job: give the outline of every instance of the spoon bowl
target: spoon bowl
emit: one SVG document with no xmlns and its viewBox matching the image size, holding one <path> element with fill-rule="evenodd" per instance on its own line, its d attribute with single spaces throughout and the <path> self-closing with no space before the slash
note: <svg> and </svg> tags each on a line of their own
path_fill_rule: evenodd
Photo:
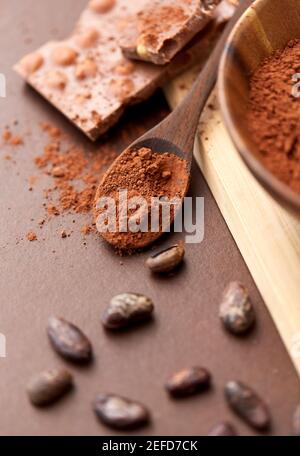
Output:
<svg viewBox="0 0 300 456">
<path fill-rule="evenodd" d="M 278 202 L 287 209 L 300 217 L 300 196 L 279 180 L 267 170 L 258 157 L 257 148 L 247 127 L 245 116 L 249 100 L 250 76 L 265 59 L 278 49 L 284 48 L 289 41 L 296 38 L 300 38 L 300 2 L 292 0 L 256 0 L 251 7 L 242 16 L 233 29 L 224 50 L 219 69 L 218 80 L 218 91 L 220 106 L 225 124 L 234 143 L 240 155 L 254 176 L 272 196 Z"/>
<path fill-rule="evenodd" d="M 97 190 L 95 200 L 95 216 L 97 229 L 104 239 L 113 246 L 120 250 L 129 252 L 146 247 L 157 240 L 164 232 L 168 232 L 175 219 L 182 207 L 183 200 L 189 188 L 191 159 L 188 161 L 183 151 L 169 141 L 153 137 L 146 139 L 140 139 L 123 151 L 104 175 Z M 107 223 L 103 224 L 103 220 L 113 220 L 116 213 L 116 223 L 111 224 L 111 229 L 107 229 Z M 135 221 L 137 217 L 138 231 L 135 231 Z M 133 221 L 133 231 L 128 226 Z M 99 226 L 99 215 L 101 224 Z"/>
</svg>

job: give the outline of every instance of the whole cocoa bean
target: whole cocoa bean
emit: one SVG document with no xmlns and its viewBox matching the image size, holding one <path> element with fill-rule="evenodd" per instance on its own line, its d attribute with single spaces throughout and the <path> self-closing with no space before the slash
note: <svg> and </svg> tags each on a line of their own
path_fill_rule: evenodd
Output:
<svg viewBox="0 0 300 456">
<path fill-rule="evenodd" d="M 103 423 L 112 428 L 122 430 L 126 430 L 135 429 L 147 424 L 150 418 L 150 415 L 146 407 L 140 403 L 132 401 L 121 396 L 110 394 L 100 394 L 96 399 L 94 406 L 94 410 L 97 416 Z"/>
<path fill-rule="evenodd" d="M 242 334 L 249 330 L 253 325 L 255 321 L 255 313 L 251 302 L 249 298 L 248 290 L 239 282 L 231 282 L 224 293 L 220 307 L 220 317 L 226 329 L 232 333 L 238 335 Z"/>
<path fill-rule="evenodd" d="M 73 379 L 71 374 L 67 370 L 63 369 L 52 369 L 40 373 L 32 378 L 28 384 L 27 388 L 27 392 L 30 400 L 34 405 L 38 406 L 42 406 L 47 405 L 57 400 L 70 390 L 73 384 Z"/>
<path fill-rule="evenodd" d="M 229 381 L 225 388 L 225 396 L 229 405 L 235 413 L 255 429 L 260 430 L 268 430 L 271 421 L 269 412 L 267 407 L 260 397 L 250 388 L 242 383 L 237 381 Z"/>
<path fill-rule="evenodd" d="M 89 340 L 78 327 L 61 318 L 51 317 L 48 322 L 47 332 L 53 347 L 59 354 L 70 361 L 79 362 L 87 362 L 91 360 L 92 356 L 92 347 Z"/>
<path fill-rule="evenodd" d="M 166 388 L 170 395 L 174 397 L 183 397 L 192 395 L 196 393 L 201 392 L 209 388 L 211 380 L 211 376 L 209 372 L 205 369 L 201 367 L 193 367 L 191 368 L 185 369 L 173 375 L 166 384 Z"/>
<path fill-rule="evenodd" d="M 173 271 L 183 260 L 185 254 L 185 250 L 183 245 L 175 245 L 168 248 L 158 253 L 153 255 L 147 259 L 146 264 L 149 269 L 153 272 L 158 273 L 167 273 Z"/>
<path fill-rule="evenodd" d="M 112 298 L 111 302 L 103 314 L 102 321 L 103 325 L 108 329 L 114 330 L 123 328 L 133 323 L 149 319 L 153 313 L 154 307 L 152 300 L 145 296 L 140 294 L 130 293 L 123 293 Z"/>
</svg>

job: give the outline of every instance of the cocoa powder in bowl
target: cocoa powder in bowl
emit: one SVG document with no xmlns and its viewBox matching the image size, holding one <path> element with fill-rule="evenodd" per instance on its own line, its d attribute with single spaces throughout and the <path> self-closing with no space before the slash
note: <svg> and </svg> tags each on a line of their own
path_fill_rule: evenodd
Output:
<svg viewBox="0 0 300 456">
<path fill-rule="evenodd" d="M 296 81 L 293 77 L 300 69 L 300 39 L 290 41 L 284 49 L 275 51 L 269 58 L 265 59 L 252 76 L 250 84 L 250 100 L 247 115 L 247 122 L 248 128 L 255 143 L 259 159 L 270 172 L 296 192 L 300 194 L 300 99 L 295 96 L 296 86 Z"/>
<path fill-rule="evenodd" d="M 160 211 L 159 214 L 157 231 L 153 231 L 153 218 L 151 212 L 153 198 L 164 198 L 169 201 L 175 198 L 179 201 L 185 196 L 189 182 L 189 175 L 186 160 L 180 158 L 172 153 L 157 153 L 146 147 L 138 149 L 127 149 L 115 162 L 105 175 L 96 192 L 95 205 L 95 221 L 107 211 L 107 205 L 100 207 L 99 202 L 104 197 L 111 198 L 115 203 L 116 222 L 115 231 L 110 228 L 106 232 L 100 231 L 97 223 L 98 230 L 106 241 L 122 251 L 128 251 L 147 246 L 161 235 L 169 226 L 165 226 Z M 134 208 L 129 205 L 124 218 L 122 214 L 124 209 L 120 200 L 120 190 L 127 191 L 126 205 L 132 197 L 143 198 L 148 205 L 142 206 L 138 204 Z M 135 216 L 137 228 L 135 232 L 128 228 L 129 218 Z M 173 222 L 177 206 L 170 206 L 170 222 Z M 141 221 L 146 219 L 147 223 L 143 230 Z M 127 232 L 122 232 L 122 225 L 127 227 Z"/>
</svg>

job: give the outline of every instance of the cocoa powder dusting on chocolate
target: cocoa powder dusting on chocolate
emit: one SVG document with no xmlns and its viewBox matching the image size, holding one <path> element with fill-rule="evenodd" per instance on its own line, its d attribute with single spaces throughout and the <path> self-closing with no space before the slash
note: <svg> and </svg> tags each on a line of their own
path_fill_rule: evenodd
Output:
<svg viewBox="0 0 300 456">
<path fill-rule="evenodd" d="M 147 148 L 143 147 L 138 150 L 132 149 L 126 150 L 113 166 L 113 170 L 109 170 L 108 173 L 100 184 L 95 199 L 96 204 L 101 197 L 110 197 L 115 200 L 117 209 L 117 231 L 101 233 L 105 240 L 117 248 L 122 251 L 131 251 L 149 244 L 159 237 L 157 232 L 151 232 L 150 227 L 151 219 L 150 215 L 151 207 L 151 198 L 167 198 L 170 200 L 174 198 L 180 199 L 184 197 L 188 186 L 189 178 L 186 161 L 171 153 L 158 154 Z M 142 197 L 147 201 L 148 207 L 144 208 L 137 207 L 133 214 L 140 209 L 140 219 L 146 215 L 148 218 L 148 232 L 119 232 L 119 217 L 120 213 L 119 200 L 119 190 L 126 190 L 128 193 L 128 199 L 135 197 Z M 95 208 L 95 219 L 104 211 Z M 172 208 L 171 215 L 171 222 L 174 215 L 174 208 Z M 160 225 L 160 231 L 162 231 L 162 226 Z"/>
<path fill-rule="evenodd" d="M 139 28 L 142 33 L 143 43 L 147 46 L 157 46 L 157 35 L 163 32 L 172 26 L 177 24 L 184 23 L 188 18 L 184 12 L 183 8 L 180 5 L 176 6 L 163 5 L 157 8 L 156 15 L 153 16 L 153 11 L 146 12 L 142 11 L 137 14 L 139 22 Z M 157 21 L 157 17 L 159 17 L 161 21 Z"/>
<path fill-rule="evenodd" d="M 294 40 L 289 42 L 285 49 L 276 51 L 273 55 L 265 60 L 252 76 L 250 92 L 250 102 L 247 117 L 248 127 L 257 147 L 259 158 L 269 171 L 296 192 L 300 194 L 300 125 L 299 121 L 300 113 L 300 100 L 291 94 L 295 82 L 292 78 L 295 73 L 299 73 L 300 65 L 300 40 Z"/>
</svg>

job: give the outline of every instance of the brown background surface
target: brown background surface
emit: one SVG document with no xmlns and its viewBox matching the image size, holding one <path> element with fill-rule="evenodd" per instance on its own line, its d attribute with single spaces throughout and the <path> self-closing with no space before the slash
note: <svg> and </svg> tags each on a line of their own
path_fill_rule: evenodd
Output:
<svg viewBox="0 0 300 456">
<path fill-rule="evenodd" d="M 13 130 L 22 133 L 30 129 L 32 133 L 25 138 L 25 146 L 15 151 L 0 147 L 0 212 L 1 216 L 0 249 L 1 266 L 0 281 L 0 331 L 7 336 L 7 359 L 0 359 L 0 435 L 102 435 L 111 433 L 93 417 L 91 402 L 98 392 L 110 391 L 143 401 L 152 411 L 153 423 L 139 433 L 151 435 L 206 435 L 214 423 L 224 418 L 234 422 L 240 434 L 251 434 L 251 430 L 229 412 L 223 398 L 223 386 L 229 379 L 240 379 L 250 384 L 264 397 L 273 414 L 273 434 L 290 434 L 293 409 L 300 399 L 299 381 L 270 317 L 211 195 L 198 170 L 194 170 L 191 194 L 205 196 L 205 241 L 200 245 L 188 245 L 186 263 L 176 276 L 168 279 L 151 277 L 143 265 L 146 253 L 123 259 L 123 266 L 119 258 L 95 236 L 88 237 L 86 247 L 79 230 L 88 217 L 69 216 L 52 220 L 43 230 L 44 241 L 29 243 L 24 237 L 31 228 L 38 232 L 37 221 L 43 216 L 42 193 L 47 178 L 39 180 L 32 193 L 28 191 L 28 177 L 36 174 L 32 159 L 40 153 L 46 140 L 38 125 L 42 121 L 54 122 L 81 144 L 90 147 L 87 141 L 42 99 L 25 86 L 10 68 L 23 55 L 50 38 L 63 38 L 71 29 L 86 0 L 73 0 L 0 0 L 0 72 L 5 73 L 8 83 L 8 97 L 0 100 L 0 124 L 2 129 L 16 120 L 20 122 Z M 47 410 L 35 410 L 27 400 L 24 387 L 31 375 L 45 368 L 65 364 L 50 348 L 45 332 L 46 321 L 51 314 L 60 315 L 78 324 L 91 338 L 95 351 L 95 362 L 88 368 L 69 367 L 75 375 L 76 388 L 69 396 Z M 152 297 L 156 305 L 155 322 L 124 334 L 110 335 L 103 332 L 99 319 L 102 309 L 114 294 L 129 290 L 143 293 Z M 248 286 L 258 315 L 258 326 L 249 337 L 240 340 L 225 334 L 218 320 L 218 303 L 223 289 L 231 279 L 239 279 Z M 163 389 L 164 381 L 172 372 L 195 363 L 205 366 L 213 372 L 213 389 L 208 393 L 192 399 L 178 402 L 170 401 Z M 120 150 L 126 145 L 122 141 L 122 128 L 134 138 L 141 128 L 153 124 L 167 108 L 159 93 L 149 102 L 135 109 L 110 135 L 110 139 Z M 62 228 L 75 230 L 70 238 L 63 240 L 59 234 Z M 15 154 L 15 163 L 2 159 L 6 153 Z"/>
</svg>

